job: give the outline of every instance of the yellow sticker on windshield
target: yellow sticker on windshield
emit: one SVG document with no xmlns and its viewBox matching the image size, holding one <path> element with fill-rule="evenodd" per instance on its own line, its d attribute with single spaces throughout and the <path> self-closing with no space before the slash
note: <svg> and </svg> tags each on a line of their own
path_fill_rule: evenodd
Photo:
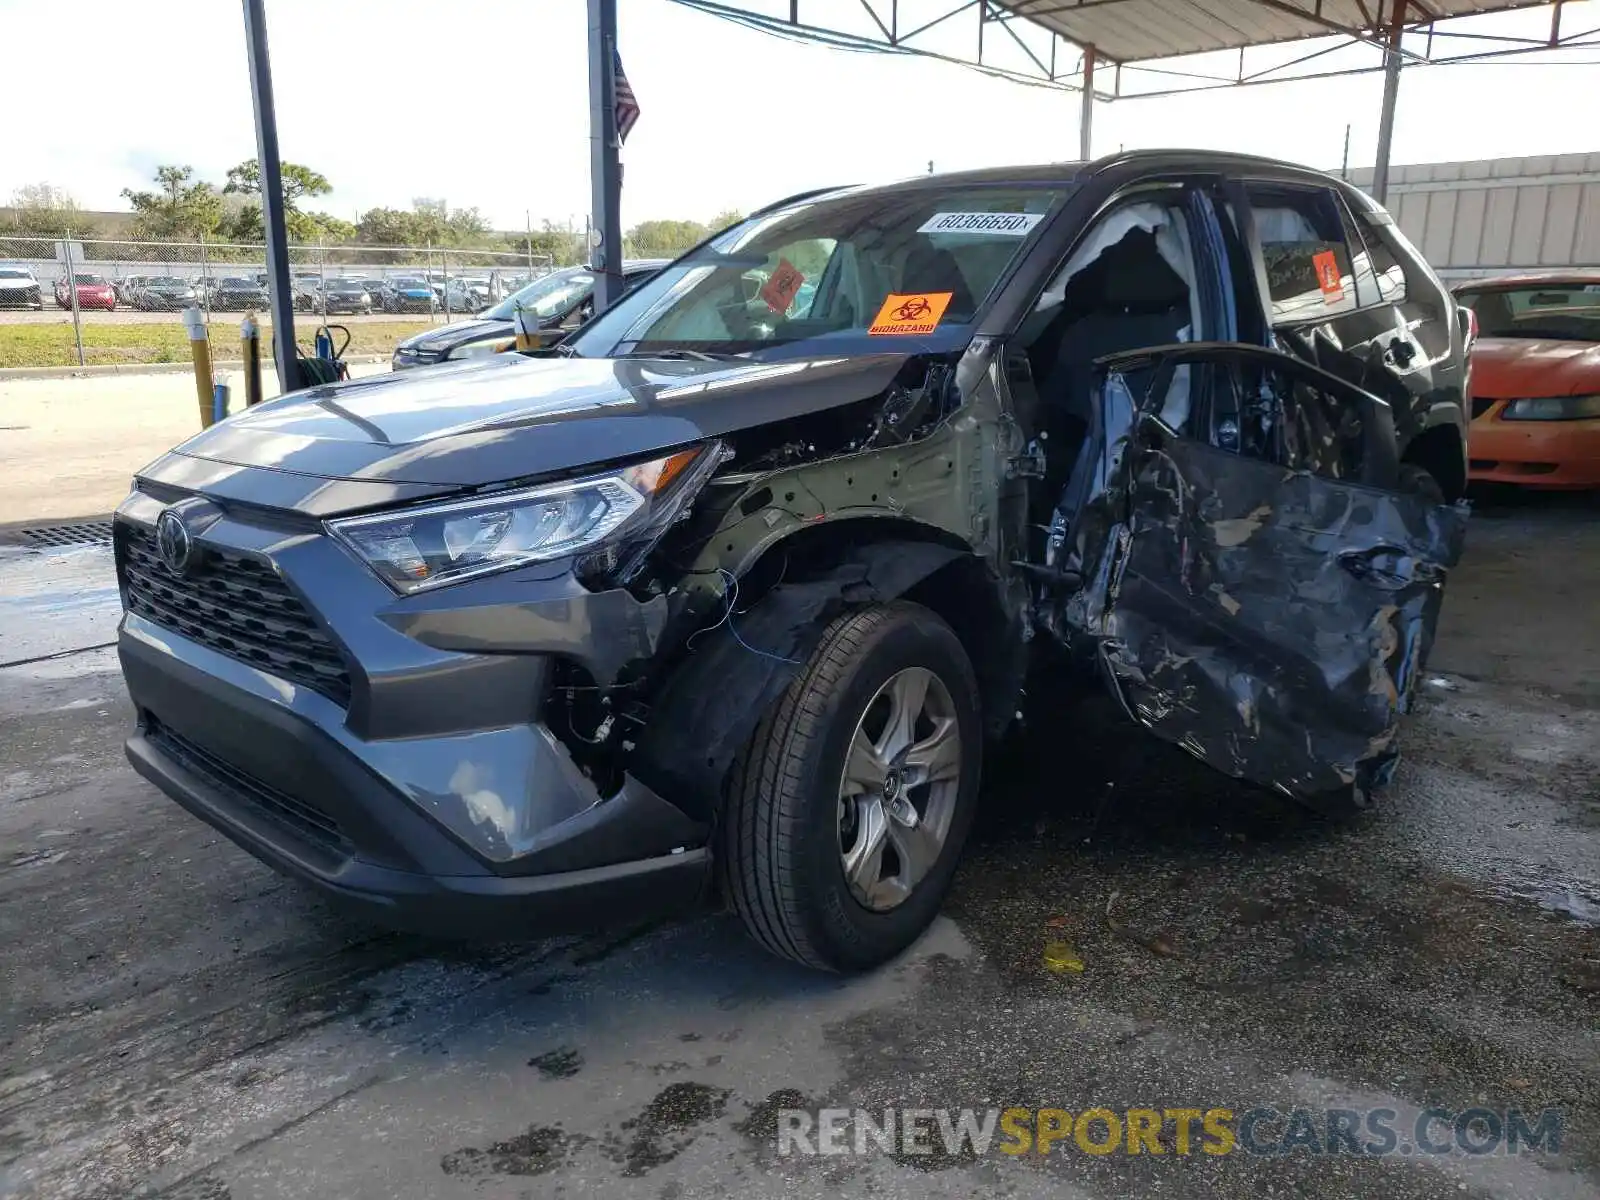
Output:
<svg viewBox="0 0 1600 1200">
<path fill-rule="evenodd" d="M 889 294 L 867 332 L 871 335 L 926 335 L 936 329 L 953 296 L 952 291 L 910 294 Z"/>
</svg>

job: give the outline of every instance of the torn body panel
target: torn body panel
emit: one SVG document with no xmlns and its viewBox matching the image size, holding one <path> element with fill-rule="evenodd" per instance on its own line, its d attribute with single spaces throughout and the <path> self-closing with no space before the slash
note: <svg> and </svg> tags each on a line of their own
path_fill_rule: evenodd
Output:
<svg viewBox="0 0 1600 1200">
<path fill-rule="evenodd" d="M 654 693 L 630 766 L 692 811 L 705 813 L 715 804 L 723 776 L 759 720 L 793 678 L 830 620 L 848 607 L 895 600 L 960 558 L 976 565 L 964 578 L 985 593 L 982 615 L 987 641 L 1013 643 L 1017 651 L 994 656 L 1016 668 L 992 673 L 988 707 L 1010 715 L 1021 680 L 1029 594 L 1012 562 L 1018 555 L 1027 492 L 1009 466 L 1022 447 L 990 343 L 980 340 L 948 372 L 928 374 L 944 394 L 928 398 L 889 389 L 859 438 L 842 449 L 768 470 L 732 469 L 708 485 L 710 527 L 691 534 L 698 552 L 672 593 L 673 615 L 666 641 L 683 647 Z M 920 414 L 913 428 L 902 424 L 906 412 Z M 891 416 L 900 428 L 884 437 Z"/>
<path fill-rule="evenodd" d="M 1081 582 L 1049 617 L 1071 636 L 1085 639 L 1108 685 L 1135 721 L 1218 769 L 1307 800 L 1382 784 L 1393 767 L 1398 721 L 1408 708 L 1438 620 L 1446 571 L 1460 558 L 1466 510 L 1432 505 L 1419 497 L 1292 469 L 1172 434 L 1149 438 L 1150 423 L 1130 412 L 1125 390 L 1105 386 L 1099 416 L 1104 439 L 1087 478 L 1069 485 L 1073 538 L 1064 559 Z"/>
</svg>

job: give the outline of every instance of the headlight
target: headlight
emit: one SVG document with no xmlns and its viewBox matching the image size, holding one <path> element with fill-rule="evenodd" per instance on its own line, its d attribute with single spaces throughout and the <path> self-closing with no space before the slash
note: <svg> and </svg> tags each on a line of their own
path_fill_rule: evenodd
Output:
<svg viewBox="0 0 1600 1200">
<path fill-rule="evenodd" d="M 494 354 L 509 349 L 515 345 L 515 338 L 468 343 L 454 348 L 446 355 L 447 359 L 453 361 Z"/>
<path fill-rule="evenodd" d="M 1507 420 L 1572 420 L 1600 418 L 1600 394 L 1575 396 L 1525 398 L 1512 401 L 1501 413 L 1501 418 Z"/>
<path fill-rule="evenodd" d="M 532 488 L 380 514 L 329 521 L 326 529 L 400 593 L 406 594 L 536 562 L 615 549 L 621 544 L 658 535 L 680 512 L 722 457 L 720 445 L 699 447 L 604 474 Z"/>
</svg>

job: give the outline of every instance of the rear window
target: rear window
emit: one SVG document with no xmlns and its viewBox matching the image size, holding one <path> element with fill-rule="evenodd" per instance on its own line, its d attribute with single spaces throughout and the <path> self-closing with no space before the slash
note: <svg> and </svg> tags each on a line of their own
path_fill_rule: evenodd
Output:
<svg viewBox="0 0 1600 1200">
<path fill-rule="evenodd" d="M 1257 236 L 1265 266 L 1274 320 L 1286 322 L 1315 319 L 1354 310 L 1358 304 L 1351 256 L 1340 206 L 1332 192 L 1321 188 L 1299 188 L 1270 184 L 1248 184 L 1246 188 L 1253 212 Z"/>
</svg>

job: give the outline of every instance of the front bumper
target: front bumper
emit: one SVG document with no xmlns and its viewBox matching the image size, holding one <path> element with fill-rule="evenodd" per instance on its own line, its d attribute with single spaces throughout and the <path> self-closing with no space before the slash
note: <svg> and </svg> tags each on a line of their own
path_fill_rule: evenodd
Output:
<svg viewBox="0 0 1600 1200">
<path fill-rule="evenodd" d="M 30 307 L 40 305 L 42 293 L 38 287 L 12 289 L 0 289 L 0 307 Z"/>
<path fill-rule="evenodd" d="M 229 640 L 229 618 L 205 608 L 207 590 L 186 618 L 162 623 L 130 610 L 119 632 L 119 655 L 139 724 L 126 749 L 134 768 L 174 799 L 271 866 L 387 924 L 451 936 L 522 934 L 634 919 L 697 902 L 708 884 L 707 828 L 629 776 L 613 795 L 602 796 L 539 718 L 555 658 L 588 654 L 585 637 L 648 643 L 648 629 L 626 627 L 631 599 L 612 592 L 576 594 L 569 579 L 535 579 L 454 597 L 466 606 L 402 602 L 324 535 L 259 528 L 190 500 L 197 545 L 253 556 L 272 566 L 327 627 L 350 662 L 350 700 L 344 706 Z M 164 505 L 137 492 L 119 511 L 119 561 L 125 564 L 128 529 L 151 526 Z M 470 639 L 469 629 L 497 626 L 508 629 L 506 653 L 436 648 Z M 200 624 L 215 618 L 217 637 Z"/>
<path fill-rule="evenodd" d="M 1515 484 L 1526 487 L 1573 490 L 1600 488 L 1600 420 L 1552 421 L 1504 421 L 1497 416 L 1504 402 L 1496 402 L 1495 406 L 1474 421 L 1469 430 L 1469 479 L 1474 482 Z"/>
</svg>

